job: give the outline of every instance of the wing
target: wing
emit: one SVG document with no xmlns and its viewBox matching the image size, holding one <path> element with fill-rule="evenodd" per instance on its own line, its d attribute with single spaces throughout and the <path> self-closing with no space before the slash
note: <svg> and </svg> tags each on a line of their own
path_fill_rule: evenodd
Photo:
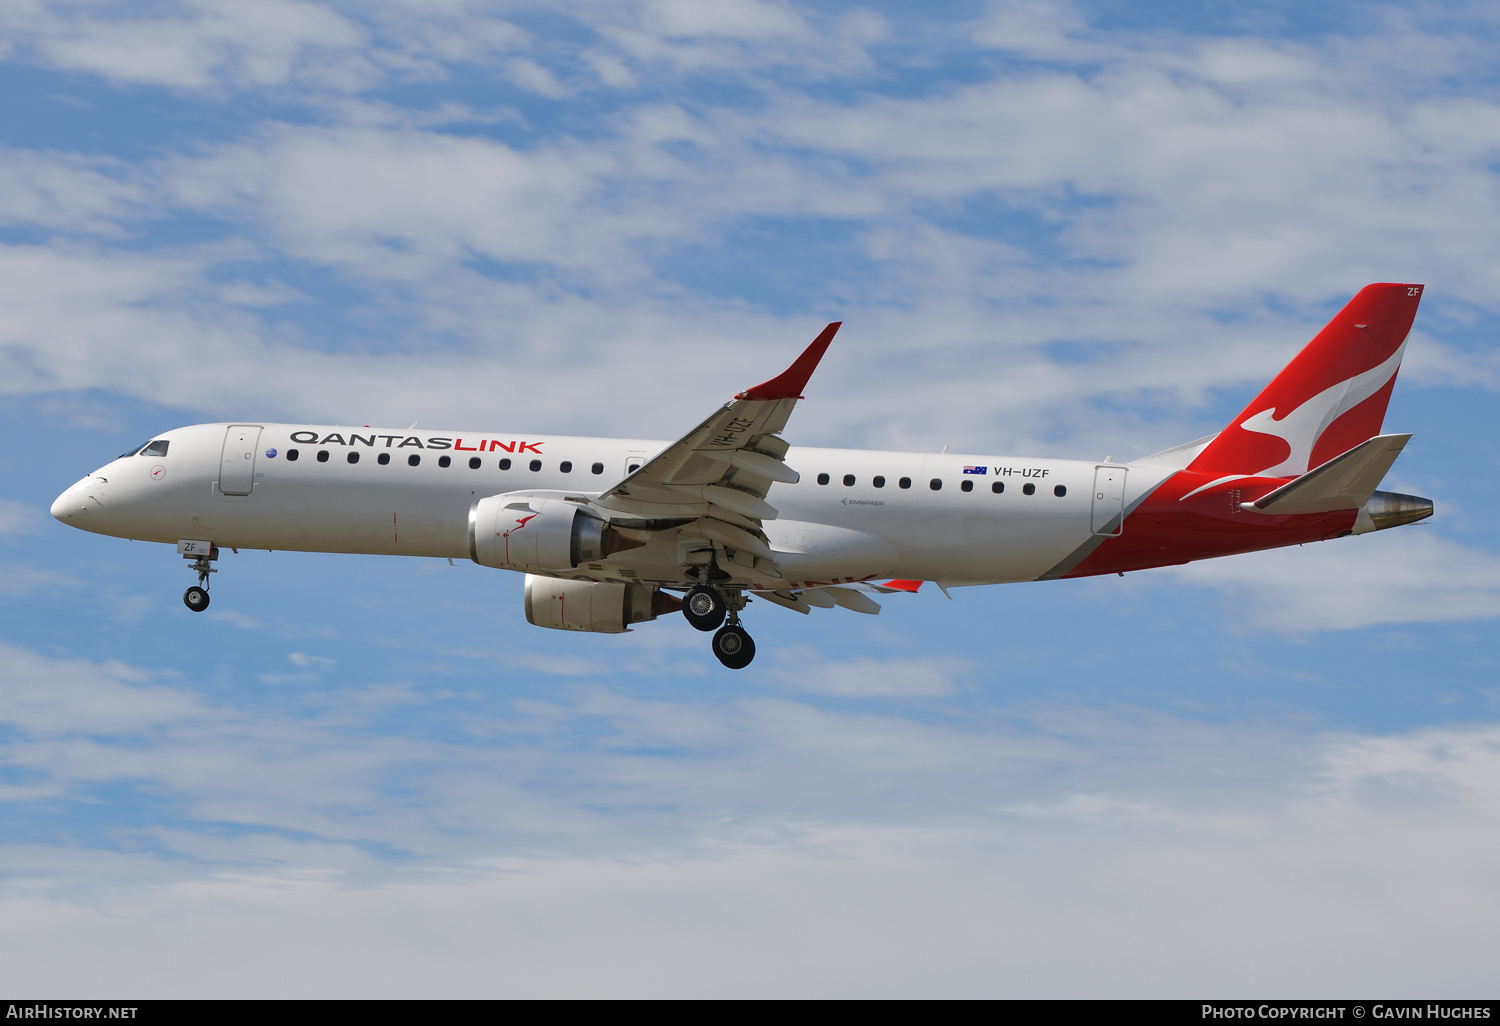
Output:
<svg viewBox="0 0 1500 1026">
<path fill-rule="evenodd" d="M 800 476 L 783 462 L 790 445 L 779 437 L 806 383 L 841 326 L 841 321 L 829 324 L 787 370 L 779 376 L 743 392 L 680 439 L 594 500 L 598 505 L 635 516 L 654 517 L 704 517 L 706 533 L 728 535 L 714 539 L 770 560 L 771 552 L 759 530 L 763 521 L 776 519 L 778 511 L 765 500 L 774 482 L 796 483 Z"/>
</svg>

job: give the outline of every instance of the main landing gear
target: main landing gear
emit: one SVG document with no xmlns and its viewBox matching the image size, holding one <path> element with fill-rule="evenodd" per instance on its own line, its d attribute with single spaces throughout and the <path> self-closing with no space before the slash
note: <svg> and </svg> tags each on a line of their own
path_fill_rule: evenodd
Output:
<svg viewBox="0 0 1500 1026">
<path fill-rule="evenodd" d="M 724 666 L 733 669 L 745 668 L 753 660 L 755 653 L 755 645 L 747 631 L 737 623 L 724 626 L 712 638 L 712 648 L 715 655 Z"/>
<path fill-rule="evenodd" d="M 193 612 L 202 612 L 208 608 L 210 602 L 209 591 L 209 575 L 218 571 L 210 564 L 218 559 L 219 551 L 216 545 L 200 542 L 179 543 L 179 550 L 185 558 L 192 560 L 191 569 L 198 573 L 198 584 L 187 588 L 183 595 L 184 604 Z"/>
<path fill-rule="evenodd" d="M 703 632 L 716 631 L 712 640 L 712 651 L 722 664 L 730 669 L 739 669 L 749 665 L 755 654 L 754 643 L 747 631 L 739 624 L 738 609 L 744 605 L 737 592 L 729 601 L 718 589 L 700 583 L 685 594 L 682 609 L 684 616 L 693 627 Z"/>
<path fill-rule="evenodd" d="M 715 589 L 709 586 L 700 584 L 687 592 L 683 600 L 682 610 L 685 617 L 695 629 L 706 632 L 716 630 L 726 620 L 727 608 L 723 596 Z"/>
</svg>

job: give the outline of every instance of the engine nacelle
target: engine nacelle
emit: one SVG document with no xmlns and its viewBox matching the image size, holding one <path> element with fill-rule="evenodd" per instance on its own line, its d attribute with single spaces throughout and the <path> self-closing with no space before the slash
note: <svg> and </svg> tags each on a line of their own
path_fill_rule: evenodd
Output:
<svg viewBox="0 0 1500 1026">
<path fill-rule="evenodd" d="M 533 625 L 555 629 L 607 633 L 621 633 L 629 630 L 629 625 L 654 619 L 659 615 L 681 609 L 681 600 L 650 586 L 635 584 L 565 580 L 528 574 L 525 581 L 524 604 L 526 619 Z"/>
<path fill-rule="evenodd" d="M 599 517 L 574 503 L 525 493 L 504 493 L 479 500 L 470 507 L 468 537 L 471 558 L 480 565 L 528 572 L 565 571 L 583 563 L 605 559 L 614 553 L 643 545 L 643 541 L 623 536 Z"/>
</svg>

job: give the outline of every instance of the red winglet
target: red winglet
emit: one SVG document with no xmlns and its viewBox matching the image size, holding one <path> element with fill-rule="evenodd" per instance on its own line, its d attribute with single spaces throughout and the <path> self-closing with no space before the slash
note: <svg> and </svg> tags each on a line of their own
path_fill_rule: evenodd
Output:
<svg viewBox="0 0 1500 1026">
<path fill-rule="evenodd" d="M 881 586 L 909 593 L 917 593 L 923 581 L 918 580 L 892 580 L 885 583 Z"/>
<path fill-rule="evenodd" d="M 843 322 L 833 322 L 828 324 L 812 343 L 787 370 L 777 377 L 737 394 L 735 399 L 756 400 L 776 400 L 794 398 L 802 398 L 801 393 Z"/>
</svg>

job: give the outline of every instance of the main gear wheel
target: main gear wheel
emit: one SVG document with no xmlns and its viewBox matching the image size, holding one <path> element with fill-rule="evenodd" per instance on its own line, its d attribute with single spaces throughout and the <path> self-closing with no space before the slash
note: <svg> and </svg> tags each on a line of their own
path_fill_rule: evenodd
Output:
<svg viewBox="0 0 1500 1026">
<path fill-rule="evenodd" d="M 755 653 L 755 645 L 748 633 L 739 624 L 730 624 L 717 631 L 712 641 L 712 647 L 715 655 L 724 666 L 733 669 L 745 668 L 753 660 Z"/>
<path fill-rule="evenodd" d="M 703 585 L 698 585 L 688 591 L 684 597 L 682 607 L 683 615 L 695 629 L 706 632 L 716 630 L 726 620 L 727 608 L 723 597 L 716 589 Z"/>
</svg>

